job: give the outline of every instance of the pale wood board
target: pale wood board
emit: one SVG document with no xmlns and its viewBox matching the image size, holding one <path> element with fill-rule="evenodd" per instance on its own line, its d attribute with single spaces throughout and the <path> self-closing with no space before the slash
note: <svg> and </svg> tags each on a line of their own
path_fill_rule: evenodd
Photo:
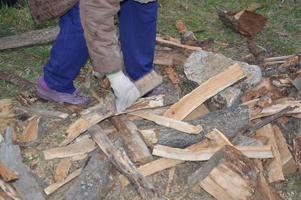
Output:
<svg viewBox="0 0 301 200">
<path fill-rule="evenodd" d="M 64 158 L 77 156 L 82 155 L 88 153 L 92 151 L 97 148 L 96 147 L 95 143 L 92 139 L 86 138 L 84 138 L 84 139 L 76 143 L 68 145 L 63 147 L 59 147 L 43 151 L 44 156 L 45 160 L 48 160 L 58 158 Z"/>
<path fill-rule="evenodd" d="M 152 121 L 159 125 L 160 125 L 177 130 L 185 133 L 192 134 L 198 134 L 203 130 L 201 125 L 197 125 L 197 126 L 190 124 L 186 122 L 181 121 L 166 117 L 150 113 L 146 111 L 140 111 L 131 113 L 130 114 L 141 117 L 141 118 Z"/>
<path fill-rule="evenodd" d="M 190 93 L 181 98 L 178 102 L 171 106 L 169 110 L 167 110 L 164 116 L 172 118 L 179 120 L 182 120 L 198 107 L 211 97 L 238 81 L 245 77 L 245 74 L 240 64 L 234 64 L 219 74 L 209 79 L 209 80 L 202 84 Z"/>
</svg>

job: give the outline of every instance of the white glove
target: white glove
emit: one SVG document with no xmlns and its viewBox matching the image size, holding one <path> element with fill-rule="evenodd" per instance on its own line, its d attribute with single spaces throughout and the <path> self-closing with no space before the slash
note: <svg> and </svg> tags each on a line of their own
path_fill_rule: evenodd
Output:
<svg viewBox="0 0 301 200">
<path fill-rule="evenodd" d="M 140 97 L 140 93 L 133 82 L 121 71 L 119 71 L 111 74 L 107 74 L 107 78 L 109 79 L 110 83 L 115 95 L 116 99 L 116 106 L 117 112 L 121 112 L 123 111 L 130 106 Z"/>
</svg>

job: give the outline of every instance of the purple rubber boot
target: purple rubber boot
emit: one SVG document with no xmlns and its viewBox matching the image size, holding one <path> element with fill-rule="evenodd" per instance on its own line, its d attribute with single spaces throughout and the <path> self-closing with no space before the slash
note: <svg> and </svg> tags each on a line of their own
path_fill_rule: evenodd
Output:
<svg viewBox="0 0 301 200">
<path fill-rule="evenodd" d="M 37 96 L 41 98 L 46 100 L 53 101 L 61 103 L 66 103 L 75 105 L 84 106 L 88 105 L 89 103 L 90 102 L 88 97 L 86 97 L 77 90 L 72 94 L 60 92 L 54 90 L 48 87 L 44 79 L 44 78 L 43 74 L 39 79 L 37 83 Z"/>
</svg>

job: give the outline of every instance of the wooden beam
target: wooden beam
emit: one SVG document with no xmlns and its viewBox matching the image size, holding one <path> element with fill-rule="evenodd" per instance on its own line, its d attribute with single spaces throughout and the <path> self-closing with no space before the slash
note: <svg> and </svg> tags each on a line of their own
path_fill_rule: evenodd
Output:
<svg viewBox="0 0 301 200">
<path fill-rule="evenodd" d="M 125 152 L 114 147 L 114 146 L 101 127 L 97 126 L 94 126 L 89 129 L 90 134 L 96 143 L 97 143 L 99 147 L 104 153 L 111 161 L 118 170 L 121 173 L 127 177 L 136 189 L 142 198 L 143 199 L 148 200 L 152 200 L 161 199 L 159 194 L 157 193 L 153 187 L 138 171 L 135 166 L 130 160 L 127 156 Z"/>
<path fill-rule="evenodd" d="M 142 164 L 149 162 L 152 158 L 152 156 L 149 150 L 140 135 L 137 127 L 134 123 L 121 116 L 116 116 L 111 119 L 111 120 L 118 131 L 120 136 L 122 137 L 125 144 L 125 147 L 129 156 L 133 162 L 136 162 Z"/>
<path fill-rule="evenodd" d="M 186 122 L 181 121 L 166 117 L 153 114 L 146 111 L 139 111 L 137 112 L 133 112 L 129 114 L 133 115 L 138 116 L 144 119 L 155 122 L 156 124 L 160 125 L 177 130 L 185 133 L 192 134 L 199 134 L 203 129 L 201 125 L 193 125 Z"/>
<path fill-rule="evenodd" d="M 204 148 L 197 151 L 192 151 L 181 149 L 160 145 L 156 145 L 153 150 L 153 155 L 162 157 L 172 159 L 187 161 L 205 161 L 210 159 L 221 147 L 216 147 Z M 272 150 L 270 145 L 265 145 L 267 146 L 256 146 L 236 147 L 239 151 L 240 151 L 246 156 L 250 158 L 273 158 L 273 155 Z"/>
<path fill-rule="evenodd" d="M 198 87 L 190 93 L 186 95 L 182 98 L 178 102 L 171 106 L 169 110 L 167 110 L 164 116 L 172 118 L 179 120 L 182 120 L 198 107 L 211 97 L 238 81 L 245 77 L 242 67 L 238 64 L 234 64 L 224 71 L 217 75 L 211 78 L 207 81 Z"/>
<path fill-rule="evenodd" d="M 96 147 L 95 142 L 89 138 L 85 138 L 80 141 L 73 144 L 67 145 L 69 146 L 59 147 L 43 151 L 43 153 L 45 160 L 49 160 L 57 158 L 65 158 L 77 156 L 85 154 L 93 151 Z"/>
<path fill-rule="evenodd" d="M 268 172 L 268 179 L 270 183 L 278 181 L 281 181 L 285 179 L 284 176 L 282 169 L 282 163 L 281 158 L 276 141 L 274 132 L 273 128 L 271 124 L 269 124 L 265 126 L 257 131 L 254 137 L 263 141 L 264 145 L 265 143 L 272 146 L 272 150 L 274 157 L 270 162 L 268 162 L 266 167 Z"/>
</svg>

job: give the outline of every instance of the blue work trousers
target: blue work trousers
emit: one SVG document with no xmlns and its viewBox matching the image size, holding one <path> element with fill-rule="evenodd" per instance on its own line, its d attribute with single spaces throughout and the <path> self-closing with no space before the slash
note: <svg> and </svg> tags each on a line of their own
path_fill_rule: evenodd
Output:
<svg viewBox="0 0 301 200">
<path fill-rule="evenodd" d="M 146 4 L 142 4 L 132 0 L 125 0 L 121 5 L 119 16 L 119 26 L 121 47 L 123 54 L 126 73 L 135 81 L 147 73 L 152 70 L 155 47 L 157 13 L 158 5 L 157 1 Z M 73 82 L 77 75 L 79 74 L 81 67 L 85 65 L 89 57 L 83 30 L 80 20 L 79 9 L 79 4 L 76 4 L 73 8 L 68 11 L 65 15 L 61 17 L 59 23 L 60 31 L 52 48 L 50 58 L 44 69 L 44 79 L 49 87 L 57 91 L 68 93 L 73 93 L 75 89 Z"/>
</svg>

